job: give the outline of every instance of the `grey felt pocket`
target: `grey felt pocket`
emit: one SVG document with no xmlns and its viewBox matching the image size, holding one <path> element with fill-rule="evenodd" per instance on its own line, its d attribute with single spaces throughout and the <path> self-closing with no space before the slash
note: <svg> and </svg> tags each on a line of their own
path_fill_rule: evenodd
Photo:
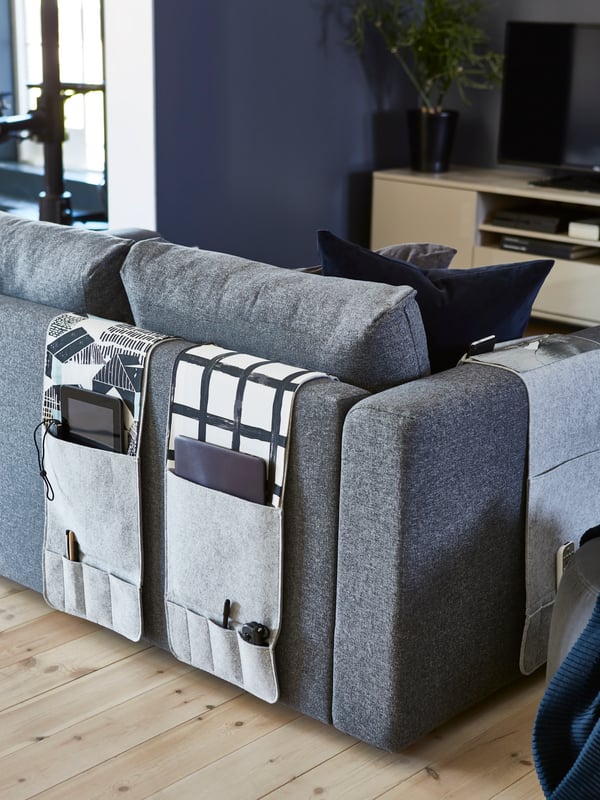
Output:
<svg viewBox="0 0 600 800">
<path fill-rule="evenodd" d="M 237 638 L 244 688 L 249 692 L 271 703 L 275 702 L 278 697 L 277 687 L 273 683 L 271 676 L 275 674 L 274 652 L 272 647 L 257 646 L 247 642 L 238 634 Z"/>
<path fill-rule="evenodd" d="M 215 674 L 270 702 L 278 700 L 278 690 L 273 649 L 279 632 L 281 613 L 282 511 L 274 507 L 252 503 L 199 485 L 181 478 L 169 470 L 167 474 L 167 516 L 166 527 L 167 591 L 166 604 L 170 649 L 179 659 Z M 270 631 L 268 646 L 248 644 L 238 634 L 244 624 L 254 621 L 266 625 Z M 225 599 L 232 601 L 227 629 L 222 626 Z"/>
<path fill-rule="evenodd" d="M 142 566 L 139 496 L 138 461 L 135 457 L 96 449 L 46 436 L 46 470 L 55 498 L 47 502 L 44 556 L 44 596 L 50 605 L 110 628 L 133 640 L 139 640 L 142 632 L 141 590 Z M 78 546 L 77 560 L 66 559 L 66 534 L 69 530 L 74 532 Z"/>
<path fill-rule="evenodd" d="M 213 621 L 168 600 L 166 604 L 170 645 L 173 652 L 179 659 L 242 687 L 249 692 L 271 703 L 276 702 L 278 694 L 273 646 L 259 646 L 248 643 L 240 635 L 241 626 L 225 629 Z"/>
<path fill-rule="evenodd" d="M 213 657 L 214 673 L 228 681 L 245 687 L 242 672 L 237 633 L 232 629 L 226 629 L 209 620 L 208 625 Z"/>
</svg>

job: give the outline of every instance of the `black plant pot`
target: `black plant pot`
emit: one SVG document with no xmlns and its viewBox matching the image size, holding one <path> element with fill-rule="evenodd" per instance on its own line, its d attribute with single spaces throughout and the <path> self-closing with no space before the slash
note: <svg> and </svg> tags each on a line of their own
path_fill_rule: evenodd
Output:
<svg viewBox="0 0 600 800">
<path fill-rule="evenodd" d="M 450 110 L 433 113 L 424 112 L 419 109 L 412 109 L 407 111 L 407 115 L 409 139 L 410 165 L 413 170 L 417 171 L 438 173 L 448 171 L 451 153 L 458 116 L 458 111 Z"/>
</svg>

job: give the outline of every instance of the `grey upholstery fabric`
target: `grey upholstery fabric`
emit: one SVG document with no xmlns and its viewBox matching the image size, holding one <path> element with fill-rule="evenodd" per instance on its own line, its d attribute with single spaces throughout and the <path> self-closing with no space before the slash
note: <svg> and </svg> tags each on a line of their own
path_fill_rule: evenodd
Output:
<svg viewBox="0 0 600 800">
<path fill-rule="evenodd" d="M 424 330 L 412 290 L 380 284 L 326 279 L 296 270 L 286 270 L 232 256 L 150 241 L 135 243 L 124 265 L 123 279 L 137 325 L 200 342 L 209 342 L 309 369 L 325 371 L 345 381 L 370 390 L 379 390 L 426 374 L 429 368 Z"/>
<path fill-rule="evenodd" d="M 0 212 L 0 293 L 79 313 L 87 313 L 127 322 L 132 321 L 129 305 L 120 277 L 120 269 L 132 242 L 105 234 L 77 228 L 23 219 Z"/>
<path fill-rule="evenodd" d="M 33 431 L 41 419 L 42 389 L 46 330 L 50 320 L 60 313 L 58 309 L 6 296 L 0 296 L 0 329 L 2 333 L 2 346 L 0 350 L 0 402 L 2 429 L 2 479 L 0 483 L 0 574 L 38 591 L 42 591 L 42 549 L 44 526 L 44 497 L 43 484 L 38 472 L 33 436 Z"/>
<path fill-rule="evenodd" d="M 302 387 L 297 396 L 291 437 L 284 512 L 283 620 L 276 651 L 281 698 L 286 703 L 324 721 L 331 722 L 333 670 L 333 639 L 334 633 L 341 467 L 340 460 L 342 435 L 345 416 L 354 403 L 365 397 L 365 393 L 345 384 L 326 381 L 315 381 Z"/>
<path fill-rule="evenodd" d="M 165 342 L 153 350 L 149 357 L 144 420 L 139 450 L 142 493 L 142 525 L 144 564 L 144 578 L 142 592 L 145 638 L 164 648 L 168 648 L 164 610 L 165 576 L 164 568 L 165 558 L 164 538 L 166 441 L 172 370 L 178 354 L 190 346 L 189 342 L 181 340 Z"/>
<path fill-rule="evenodd" d="M 526 391 L 518 377 L 495 369 L 464 366 L 367 398 L 351 408 L 345 424 L 343 442 L 334 672 L 333 722 L 340 729 L 383 748 L 395 751 L 519 675 L 519 647 L 524 615 L 523 520 L 524 469 L 527 439 Z"/>
</svg>

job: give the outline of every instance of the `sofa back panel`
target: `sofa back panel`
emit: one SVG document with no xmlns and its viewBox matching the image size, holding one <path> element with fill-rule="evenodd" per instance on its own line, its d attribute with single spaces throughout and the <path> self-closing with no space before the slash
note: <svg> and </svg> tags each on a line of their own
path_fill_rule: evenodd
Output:
<svg viewBox="0 0 600 800">
<path fill-rule="evenodd" d="M 40 591 L 42 587 L 42 546 L 44 527 L 44 486 L 39 474 L 32 434 L 41 419 L 45 342 L 48 323 L 61 311 L 51 307 L 0 295 L 0 328 L 2 332 L 0 351 L 0 423 L 4 432 L 0 457 L 0 574 L 15 581 Z"/>
<path fill-rule="evenodd" d="M 11 296 L 79 313 L 86 313 L 128 322 L 132 319 L 127 298 L 120 277 L 121 267 L 132 241 L 85 229 L 23 219 L 0 212 L 0 293 Z"/>
<path fill-rule="evenodd" d="M 207 342 L 314 370 L 323 370 L 347 382 L 371 391 L 376 391 L 420 377 L 429 370 L 424 329 L 412 289 L 373 283 L 327 278 L 250 261 L 239 257 L 153 241 L 134 244 L 125 262 L 122 277 L 137 325 L 197 342 Z"/>
</svg>

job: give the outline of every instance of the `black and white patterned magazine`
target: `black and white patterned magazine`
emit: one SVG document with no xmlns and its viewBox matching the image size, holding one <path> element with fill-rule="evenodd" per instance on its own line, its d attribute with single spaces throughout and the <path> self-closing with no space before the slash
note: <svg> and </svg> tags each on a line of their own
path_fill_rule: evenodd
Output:
<svg viewBox="0 0 600 800">
<path fill-rule="evenodd" d="M 96 317 L 65 313 L 54 318 L 48 328 L 46 344 L 46 359 L 44 375 L 43 421 L 60 420 L 60 386 L 71 385 L 123 400 L 124 425 L 128 438 L 128 455 L 136 455 L 142 411 L 142 394 L 144 389 L 146 372 L 144 368 L 147 356 L 156 344 L 171 337 L 137 328 L 125 323 L 111 321 Z"/>
<path fill-rule="evenodd" d="M 168 467 L 173 468 L 174 437 L 182 435 L 260 457 L 267 463 L 267 502 L 276 507 L 281 506 L 287 463 L 287 448 L 295 393 L 305 382 L 330 377 L 324 373 L 306 370 L 208 344 L 194 347 L 181 354 L 175 366 L 171 406 L 171 423 L 168 445 Z"/>
</svg>

